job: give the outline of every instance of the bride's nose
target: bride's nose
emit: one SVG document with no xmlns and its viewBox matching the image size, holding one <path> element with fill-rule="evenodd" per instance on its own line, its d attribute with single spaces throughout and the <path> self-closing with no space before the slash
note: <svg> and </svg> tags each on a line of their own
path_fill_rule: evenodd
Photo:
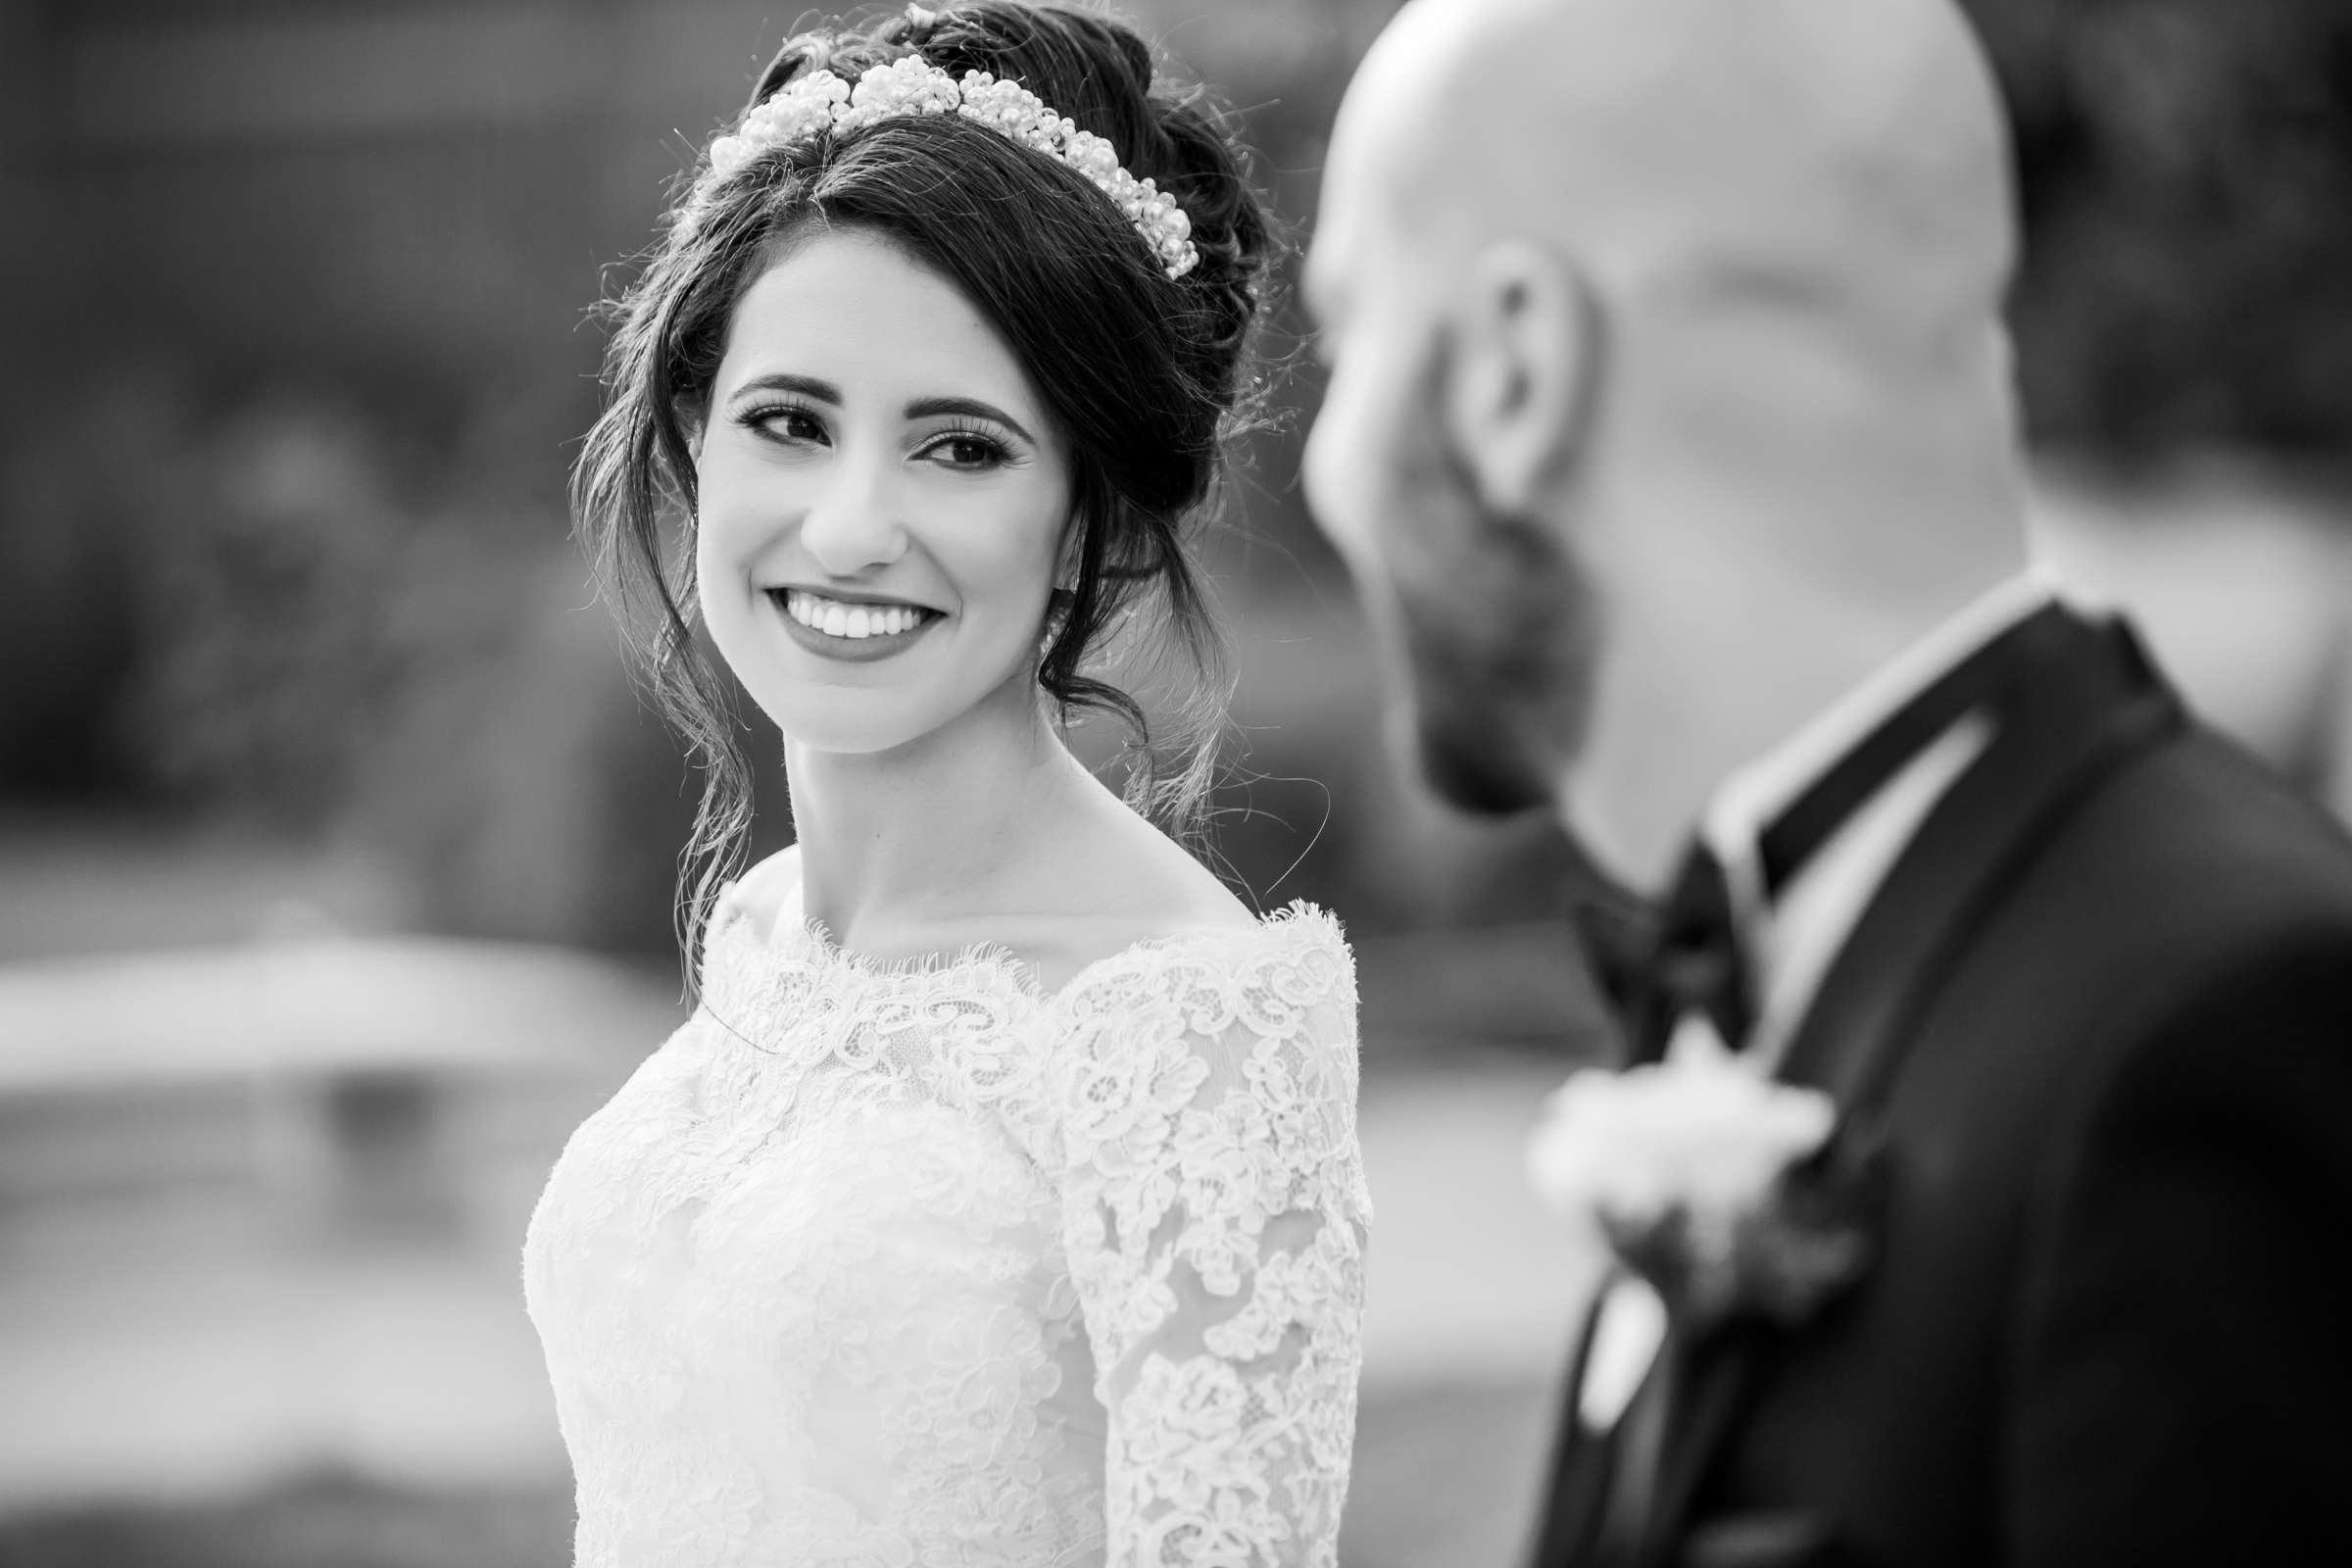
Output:
<svg viewBox="0 0 2352 1568">
<path fill-rule="evenodd" d="M 828 482 L 813 500 L 801 524 L 801 544 L 819 568 L 836 577 L 849 577 L 870 568 L 893 564 L 905 555 L 908 540 L 899 514 L 887 464 L 880 462 L 835 462 Z"/>
</svg>

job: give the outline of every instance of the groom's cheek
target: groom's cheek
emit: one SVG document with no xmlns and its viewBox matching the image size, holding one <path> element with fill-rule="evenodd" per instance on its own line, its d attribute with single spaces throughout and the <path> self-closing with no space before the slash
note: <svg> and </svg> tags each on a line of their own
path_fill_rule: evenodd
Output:
<svg viewBox="0 0 2352 1568">
<path fill-rule="evenodd" d="M 1302 456 L 1300 474 L 1302 490 L 1314 524 L 1353 578 L 1363 579 L 1368 565 L 1364 531 L 1352 511 L 1353 498 L 1336 471 L 1335 459 L 1338 443 L 1328 405 L 1312 428 Z"/>
<path fill-rule="evenodd" d="M 1361 474 L 1351 471 L 1349 455 L 1354 446 L 1354 423 L 1362 411 L 1350 405 L 1351 394 L 1346 382 L 1335 372 L 1308 436 L 1301 462 L 1301 482 L 1309 510 L 1320 530 L 1351 568 L 1355 570 L 1368 544 L 1368 530 L 1363 511 L 1367 499 L 1358 483 Z"/>
<path fill-rule="evenodd" d="M 1352 334 L 1344 353 L 1335 356 L 1302 458 L 1302 481 L 1306 499 L 1323 531 L 1343 554 L 1357 561 L 1386 552 L 1384 530 L 1397 512 L 1411 510 L 1405 450 L 1415 438 L 1417 380 L 1409 364 L 1399 363 L 1397 342 L 1391 336 L 1369 331 Z"/>
</svg>

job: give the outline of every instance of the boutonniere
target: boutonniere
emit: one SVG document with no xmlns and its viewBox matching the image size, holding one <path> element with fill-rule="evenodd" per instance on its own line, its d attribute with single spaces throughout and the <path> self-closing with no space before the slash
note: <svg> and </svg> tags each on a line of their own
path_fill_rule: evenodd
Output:
<svg viewBox="0 0 2352 1568">
<path fill-rule="evenodd" d="M 1580 1070 L 1551 1096 L 1528 1151 L 1528 1174 L 1546 1202 L 1592 1226 L 1623 1264 L 1654 1287 L 1673 1319 L 1694 1332 L 1740 1317 L 1763 1317 L 1788 1326 L 1802 1322 L 1860 1276 L 1868 1261 L 1870 1220 L 1878 1187 L 1876 1162 L 1833 1163 L 1823 1157 L 1837 1125 L 1837 1109 L 1827 1094 L 1775 1081 L 1759 1065 L 1728 1051 L 1710 1024 L 1695 1015 L 1682 1023 L 1663 1061 L 1623 1071 Z"/>
</svg>

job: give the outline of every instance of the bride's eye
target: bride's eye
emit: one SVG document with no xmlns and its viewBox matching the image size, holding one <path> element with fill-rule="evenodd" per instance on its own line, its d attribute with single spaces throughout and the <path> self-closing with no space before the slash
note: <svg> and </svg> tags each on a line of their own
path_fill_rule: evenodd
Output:
<svg viewBox="0 0 2352 1568">
<path fill-rule="evenodd" d="M 788 402 L 748 406 L 735 415 L 736 423 L 773 439 L 794 444 L 830 445 L 829 433 L 817 413 L 803 405 Z"/>
<path fill-rule="evenodd" d="M 1011 456 L 1004 445 L 994 436 L 978 430 L 951 430 L 936 437 L 919 450 L 916 457 L 947 468 L 965 471 L 985 471 L 1002 466 L 1011 461 Z"/>
</svg>

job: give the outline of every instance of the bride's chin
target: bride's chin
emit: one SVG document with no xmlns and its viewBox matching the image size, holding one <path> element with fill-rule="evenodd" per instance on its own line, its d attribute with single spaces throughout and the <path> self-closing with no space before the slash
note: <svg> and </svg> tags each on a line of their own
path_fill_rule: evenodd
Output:
<svg viewBox="0 0 2352 1568">
<path fill-rule="evenodd" d="M 788 759 L 807 760 L 864 760 L 882 757 L 919 741 L 930 727 L 917 722 L 892 722 L 892 714 L 871 712 L 872 701 L 868 693 L 864 711 L 818 711 L 819 704 L 796 704 L 781 713 L 775 706 L 764 709 L 781 736 Z"/>
<path fill-rule="evenodd" d="M 782 737 L 788 757 L 882 760 L 920 753 L 927 744 L 990 734 L 1023 737 L 1042 729 L 1051 734 L 1051 718 L 1033 664 L 1022 663 L 977 694 L 959 680 L 954 687 L 918 682 L 899 682 L 853 686 L 795 682 L 770 684 L 768 697 L 754 693 L 758 705 Z"/>
</svg>

